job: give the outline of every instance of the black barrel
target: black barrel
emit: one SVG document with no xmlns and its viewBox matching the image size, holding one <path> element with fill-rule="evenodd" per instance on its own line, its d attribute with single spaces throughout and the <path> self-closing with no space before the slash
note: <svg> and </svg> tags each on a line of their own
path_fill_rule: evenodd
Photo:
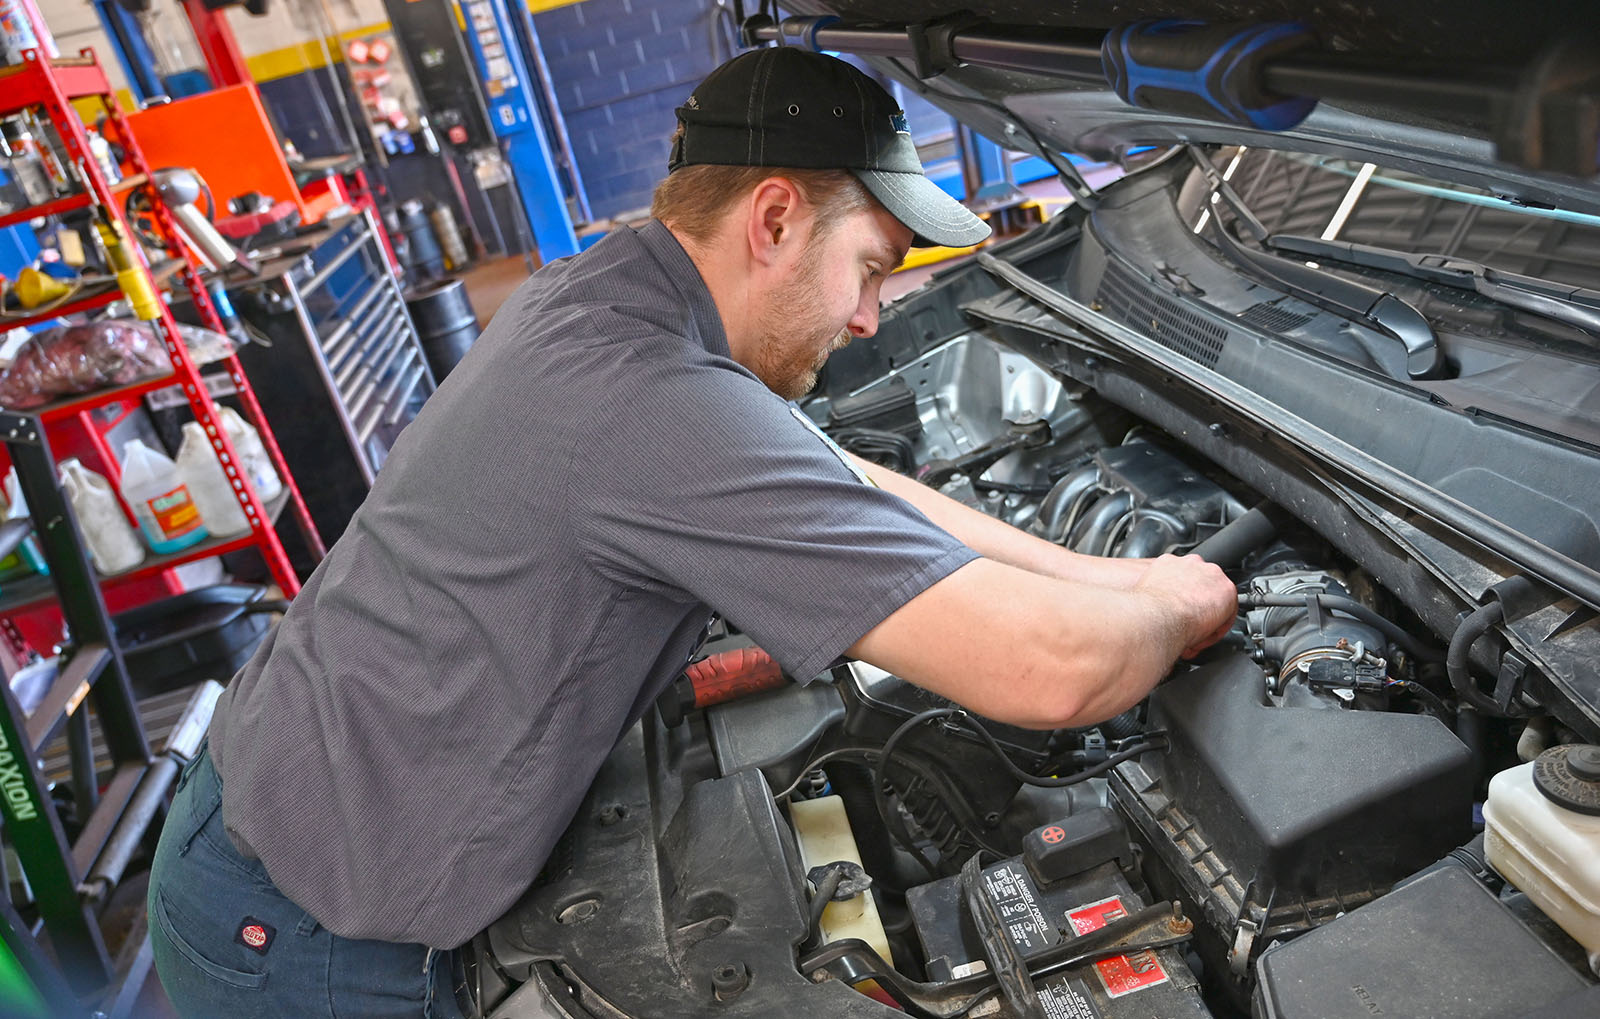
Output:
<svg viewBox="0 0 1600 1019">
<path fill-rule="evenodd" d="M 409 256 L 406 264 L 420 277 L 431 279 L 444 275 L 444 256 L 435 230 L 421 202 L 413 200 L 402 203 L 399 212 L 399 226 L 407 240 Z"/>
<path fill-rule="evenodd" d="M 406 295 L 406 303 L 430 368 L 437 382 L 441 382 L 465 354 L 480 333 L 476 316 L 461 279 L 451 278 L 421 285 Z"/>
</svg>

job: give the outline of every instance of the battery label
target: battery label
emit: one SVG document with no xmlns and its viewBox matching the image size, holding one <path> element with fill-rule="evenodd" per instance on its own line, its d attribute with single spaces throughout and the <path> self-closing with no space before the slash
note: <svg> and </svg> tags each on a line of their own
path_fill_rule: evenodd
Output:
<svg viewBox="0 0 1600 1019">
<path fill-rule="evenodd" d="M 1102 960 L 1093 964 L 1108 995 L 1113 999 L 1168 982 L 1169 978 L 1153 953 L 1147 951 Z M 1080 936 L 1104 927 L 1107 923 L 1128 915 L 1119 897 L 1113 897 L 1080 907 L 1068 913 L 1067 917 L 1075 934 Z"/>
<path fill-rule="evenodd" d="M 1047 922 L 1037 903 L 1036 893 L 1019 863 L 1007 862 L 985 873 L 983 877 L 989 896 L 997 908 L 1001 920 L 1012 943 L 1027 954 L 1053 946 L 1059 939 L 1059 932 L 1053 924 Z"/>
<path fill-rule="evenodd" d="M 1079 983 L 1069 978 L 1061 978 L 1054 983 L 1038 987 L 1036 996 L 1047 1019 L 1102 1019 L 1102 1015 Z M 981 1019 L 1001 1014 L 1001 998 L 992 997 L 975 1006 L 966 1014 L 971 1019 Z M 959 979 L 973 974 L 987 972 L 987 965 L 982 959 L 952 968 L 952 979 Z"/>
<path fill-rule="evenodd" d="M 1101 1015 L 1088 996 L 1074 980 L 1062 980 L 1055 984 L 1040 988 L 1037 995 L 1046 1019 L 1101 1019 Z"/>
</svg>

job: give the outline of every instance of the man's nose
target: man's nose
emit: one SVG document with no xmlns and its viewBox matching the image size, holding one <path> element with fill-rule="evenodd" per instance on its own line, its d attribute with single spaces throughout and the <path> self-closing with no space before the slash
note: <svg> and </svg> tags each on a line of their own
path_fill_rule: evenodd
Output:
<svg viewBox="0 0 1600 1019">
<path fill-rule="evenodd" d="M 859 338 L 869 338 L 876 333 L 879 322 L 879 306 L 875 295 L 864 296 L 855 313 L 850 320 L 847 327 L 852 336 Z"/>
</svg>

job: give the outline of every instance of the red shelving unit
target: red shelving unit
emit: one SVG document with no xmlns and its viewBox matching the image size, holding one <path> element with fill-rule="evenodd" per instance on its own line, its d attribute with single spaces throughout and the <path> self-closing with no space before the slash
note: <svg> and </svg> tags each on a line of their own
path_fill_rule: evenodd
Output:
<svg viewBox="0 0 1600 1019">
<path fill-rule="evenodd" d="M 69 160 L 86 187 L 84 192 L 0 217 L 0 225 L 80 208 L 97 207 L 121 225 L 126 245 L 155 290 L 182 285 L 204 324 L 219 332 L 224 331 L 201 278 L 201 271 L 159 198 L 151 193 L 152 220 L 166 242 L 167 258 L 150 267 L 126 223 L 119 196 L 140 188 L 153 189 L 151 172 L 95 56 L 85 49 L 79 57 L 46 60 L 36 50 L 27 53 L 23 64 L 0 70 L 0 116 L 32 106 L 44 109 L 59 135 Z M 108 583 L 144 577 L 181 563 L 242 548 L 257 547 L 285 598 L 296 594 L 300 584 L 273 526 L 277 516 L 257 498 L 217 417 L 216 408 L 164 302 L 158 301 L 150 324 L 162 339 L 171 363 L 171 373 L 124 386 L 62 400 L 29 412 L 47 424 L 75 417 L 104 404 L 180 383 L 195 417 L 208 435 L 252 527 L 246 536 L 204 542 L 179 555 L 154 557 L 134 570 L 102 581 Z M 290 509 L 314 557 L 326 551 L 237 357 L 230 356 L 217 363 L 232 381 L 246 418 L 254 425 L 285 487 L 285 502 L 274 510 Z M 93 97 L 103 104 L 109 123 L 135 172 L 119 182 L 109 184 L 89 150 L 85 129 L 70 101 Z M 115 281 L 101 281 L 61 304 L 24 317 L 5 319 L 8 326 L 24 325 L 106 306 L 124 296 Z M 92 428 L 87 430 L 115 485 L 119 462 Z M 15 596 L 0 597 L 0 615 L 48 599 L 43 595 L 18 601 Z"/>
<path fill-rule="evenodd" d="M 39 217 L 64 213 L 87 207 L 93 202 L 86 191 L 85 193 L 63 197 L 40 205 L 18 210 L 0 217 L 0 228 L 14 225 Z M 111 189 L 114 194 L 124 194 L 149 182 L 144 174 L 135 174 L 127 177 L 111 185 Z M 5 80 L 0 77 L 0 86 Z"/>
</svg>

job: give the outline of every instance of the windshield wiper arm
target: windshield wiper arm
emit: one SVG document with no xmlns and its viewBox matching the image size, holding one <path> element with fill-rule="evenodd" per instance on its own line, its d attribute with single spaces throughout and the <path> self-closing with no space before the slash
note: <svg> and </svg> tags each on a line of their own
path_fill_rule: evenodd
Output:
<svg viewBox="0 0 1600 1019">
<path fill-rule="evenodd" d="M 1379 269 L 1476 293 L 1500 303 L 1600 334 L 1600 291 L 1556 283 L 1547 280 L 1499 270 L 1471 260 L 1442 254 L 1416 253 L 1377 246 L 1296 235 L 1274 235 L 1264 240 L 1273 249 Z"/>
<path fill-rule="evenodd" d="M 1246 246 L 1225 227 L 1215 213 L 1210 218 L 1211 234 L 1224 251 L 1272 283 L 1310 302 L 1343 315 L 1362 320 L 1401 341 L 1407 353 L 1407 375 L 1412 379 L 1434 378 L 1443 366 L 1443 355 L 1431 326 L 1417 309 L 1390 293 L 1308 266 L 1305 262 Z M 1186 149 L 1209 182 L 1213 194 L 1218 194 L 1252 235 L 1264 242 L 1268 232 L 1201 151 L 1191 144 Z"/>
</svg>

